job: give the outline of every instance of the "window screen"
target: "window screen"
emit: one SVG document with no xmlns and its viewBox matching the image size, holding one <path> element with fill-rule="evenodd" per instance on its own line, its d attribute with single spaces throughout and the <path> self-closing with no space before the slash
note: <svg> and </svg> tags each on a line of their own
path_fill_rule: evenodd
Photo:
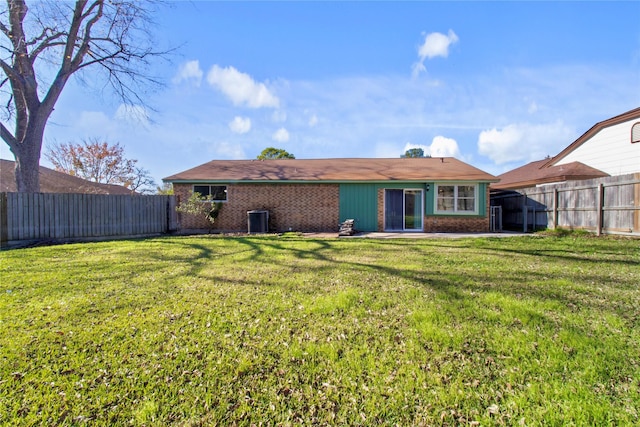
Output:
<svg viewBox="0 0 640 427">
<path fill-rule="evenodd" d="M 215 201 L 227 201 L 227 186 L 209 185 L 193 185 L 193 193 L 198 193 L 204 198 L 209 198 Z"/>
</svg>

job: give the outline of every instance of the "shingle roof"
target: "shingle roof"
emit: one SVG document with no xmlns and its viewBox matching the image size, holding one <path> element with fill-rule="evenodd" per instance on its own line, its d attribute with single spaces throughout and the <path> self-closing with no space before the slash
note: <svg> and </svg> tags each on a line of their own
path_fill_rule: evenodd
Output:
<svg viewBox="0 0 640 427">
<path fill-rule="evenodd" d="M 598 178 L 608 176 L 606 173 L 586 165 L 580 162 L 572 162 L 567 164 L 556 166 L 544 166 L 549 162 L 548 158 L 543 160 L 535 161 L 497 176 L 501 181 L 490 185 L 492 190 L 502 190 L 533 187 L 538 184 L 560 182 L 571 180 L 580 180 Z"/>
<path fill-rule="evenodd" d="M 128 195 L 132 194 L 131 190 L 119 185 L 102 184 L 89 181 L 44 167 L 40 166 L 39 170 L 40 178 L 40 191 L 43 193 L 72 193 L 95 194 L 113 194 Z M 14 171 L 15 167 L 15 162 L 8 160 L 0 159 L 0 191 L 5 192 L 16 192 L 17 190 Z"/>
<path fill-rule="evenodd" d="M 496 177 L 452 157 L 442 158 L 395 158 L 391 159 L 369 158 L 303 159 L 261 160 L 215 160 L 162 179 L 168 182 L 203 182 L 207 181 L 228 182 L 240 182 L 244 181 L 261 182 L 284 181 L 307 182 L 359 182 L 402 181 L 449 180 L 495 182 Z"/>
</svg>

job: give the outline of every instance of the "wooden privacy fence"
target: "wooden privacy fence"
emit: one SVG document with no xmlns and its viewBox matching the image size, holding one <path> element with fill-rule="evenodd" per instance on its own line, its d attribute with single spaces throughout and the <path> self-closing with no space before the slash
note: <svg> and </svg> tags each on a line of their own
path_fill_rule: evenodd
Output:
<svg viewBox="0 0 640 427">
<path fill-rule="evenodd" d="M 177 230 L 177 215 L 175 211 L 176 201 L 175 196 L 109 195 L 82 194 L 26 193 L 0 193 L 0 242 L 33 240 L 91 238 L 145 235 L 170 232 Z"/>
<path fill-rule="evenodd" d="M 546 228 L 584 229 L 600 234 L 640 235 L 640 174 L 628 175 L 544 186 L 492 194 L 491 199 L 491 206 L 501 206 L 503 227 L 527 231 Z"/>
</svg>

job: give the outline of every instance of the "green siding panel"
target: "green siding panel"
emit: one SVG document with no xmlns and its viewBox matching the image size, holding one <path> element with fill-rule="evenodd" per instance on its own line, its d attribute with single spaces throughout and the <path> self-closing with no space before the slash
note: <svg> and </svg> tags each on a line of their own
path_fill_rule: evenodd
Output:
<svg viewBox="0 0 640 427">
<path fill-rule="evenodd" d="M 486 208 L 486 188 L 487 184 L 481 183 L 478 186 L 479 196 L 478 194 L 479 203 L 479 207 L 478 212 L 479 216 L 483 217 L 487 215 Z"/>
<path fill-rule="evenodd" d="M 339 217 L 341 222 L 347 219 L 356 219 L 355 228 L 360 231 L 377 231 L 377 184 L 340 184 L 340 200 Z"/>
</svg>

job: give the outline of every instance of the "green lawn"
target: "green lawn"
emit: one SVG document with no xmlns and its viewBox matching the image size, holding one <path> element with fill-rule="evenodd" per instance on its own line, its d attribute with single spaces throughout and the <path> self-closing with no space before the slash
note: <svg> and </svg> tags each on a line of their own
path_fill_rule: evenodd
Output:
<svg viewBox="0 0 640 427">
<path fill-rule="evenodd" d="M 640 425 L 640 240 L 565 235 L 480 239 L 308 239 L 293 235 L 250 237 L 176 237 L 30 248 L 0 252 L 0 425 L 8 425 L 482 425 Z"/>
</svg>

